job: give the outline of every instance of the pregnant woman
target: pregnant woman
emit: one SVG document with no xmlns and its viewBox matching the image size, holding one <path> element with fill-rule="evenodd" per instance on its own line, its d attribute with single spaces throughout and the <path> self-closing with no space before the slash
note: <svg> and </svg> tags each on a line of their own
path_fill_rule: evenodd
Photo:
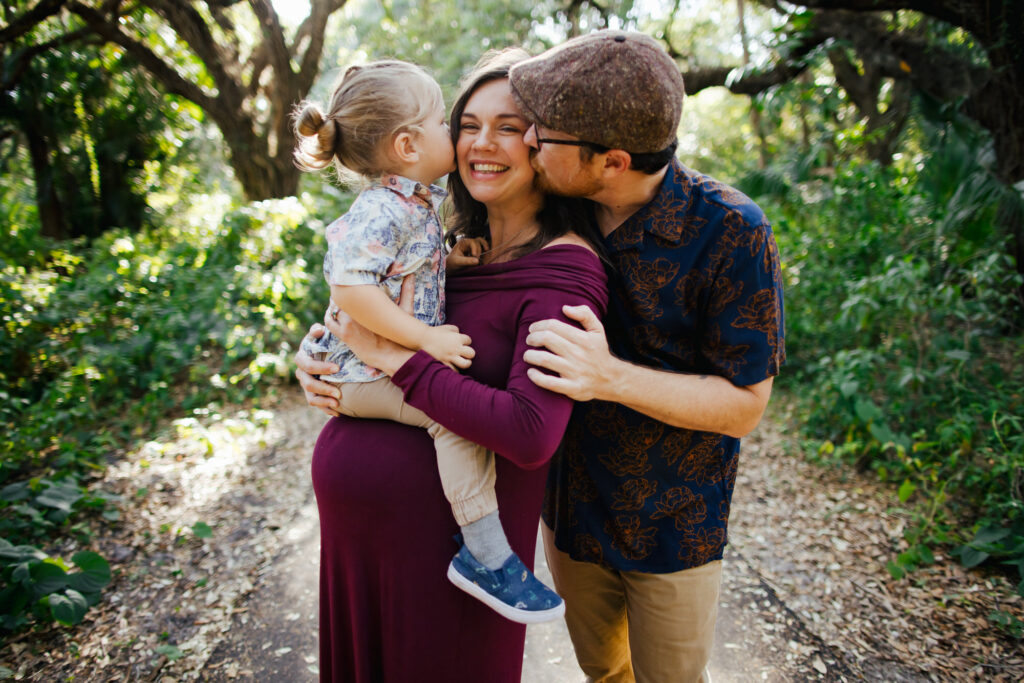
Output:
<svg viewBox="0 0 1024 683">
<path fill-rule="evenodd" d="M 543 195 L 534 185 L 534 173 L 523 137 L 529 125 L 511 98 L 507 77 L 510 65 L 529 56 L 519 49 L 486 56 L 468 77 L 450 115 L 458 172 L 449 178 L 451 232 L 459 238 L 485 238 L 488 245 L 476 265 L 448 274 L 446 319 L 470 336 L 477 356 L 463 375 L 421 352 L 410 351 L 352 326 L 336 329 L 364 362 L 389 374 L 408 402 L 453 432 L 496 452 L 497 490 L 501 519 L 511 546 L 527 566 L 532 566 L 548 462 L 563 434 L 573 404 L 567 398 L 538 388 L 527 376 L 523 356 L 528 327 L 534 321 L 563 317 L 562 305 L 586 305 L 602 316 L 607 302 L 606 280 L 585 203 Z M 525 627 L 501 617 L 448 582 L 444 574 L 457 545 L 453 537 L 458 531 L 440 484 L 432 441 L 424 430 L 389 422 L 336 416 L 325 425 L 314 450 L 312 470 L 321 523 L 321 675 L 324 680 L 360 682 L 520 681 Z M 297 373 L 310 402 L 334 414 L 336 388 L 312 377 L 333 369 L 299 352 Z"/>
</svg>

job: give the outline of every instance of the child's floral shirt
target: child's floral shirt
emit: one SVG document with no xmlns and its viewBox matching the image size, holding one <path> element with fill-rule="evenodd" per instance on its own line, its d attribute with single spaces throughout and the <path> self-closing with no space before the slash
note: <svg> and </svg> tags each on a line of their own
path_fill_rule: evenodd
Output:
<svg viewBox="0 0 1024 683">
<path fill-rule="evenodd" d="M 414 316 L 433 327 L 444 322 L 445 299 L 444 294 L 445 275 L 442 240 L 443 234 L 437 210 L 446 195 L 440 187 L 421 183 L 398 175 L 385 175 L 360 193 L 347 213 L 330 224 L 326 230 L 328 249 L 323 266 L 324 275 L 329 285 L 378 285 L 397 303 L 405 275 L 414 274 Z M 338 373 L 320 378 L 332 382 L 366 382 L 384 377 L 383 373 L 362 363 L 340 340 L 328 333 L 315 343 L 304 342 L 304 348 L 316 358 L 337 363 L 341 369 Z"/>
</svg>

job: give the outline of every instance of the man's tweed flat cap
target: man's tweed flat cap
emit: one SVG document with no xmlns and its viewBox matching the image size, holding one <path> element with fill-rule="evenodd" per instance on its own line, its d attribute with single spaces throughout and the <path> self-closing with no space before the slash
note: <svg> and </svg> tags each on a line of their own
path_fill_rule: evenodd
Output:
<svg viewBox="0 0 1024 683">
<path fill-rule="evenodd" d="M 510 81 L 513 96 L 528 118 L 548 128 L 576 136 L 583 140 L 634 153 L 652 153 L 665 149 L 675 141 L 684 97 L 684 85 L 678 67 L 662 47 L 652 38 L 641 33 L 612 30 L 604 30 L 573 39 L 512 67 Z"/>
</svg>

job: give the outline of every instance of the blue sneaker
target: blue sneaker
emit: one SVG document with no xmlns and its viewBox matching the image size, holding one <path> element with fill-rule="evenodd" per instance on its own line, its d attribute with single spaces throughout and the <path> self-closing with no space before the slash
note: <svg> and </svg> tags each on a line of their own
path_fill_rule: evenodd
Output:
<svg viewBox="0 0 1024 683">
<path fill-rule="evenodd" d="M 478 562 L 464 544 L 450 563 L 447 573 L 449 580 L 456 586 L 481 601 L 506 618 L 518 623 L 528 624 L 544 622 L 562 617 L 565 610 L 564 602 L 557 594 L 546 586 L 527 568 L 515 553 L 511 556 L 499 570 L 491 570 Z"/>
</svg>

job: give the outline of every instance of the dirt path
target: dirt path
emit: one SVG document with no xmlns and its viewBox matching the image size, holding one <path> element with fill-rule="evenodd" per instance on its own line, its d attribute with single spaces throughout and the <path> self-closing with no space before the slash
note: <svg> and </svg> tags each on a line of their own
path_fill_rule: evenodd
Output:
<svg viewBox="0 0 1024 683">
<path fill-rule="evenodd" d="M 110 558 L 117 574 L 103 601 L 76 630 L 56 629 L 20 636 L 0 652 L 0 663 L 14 671 L 15 681 L 317 681 L 316 625 L 318 530 L 307 462 L 323 417 L 291 397 L 273 410 L 178 423 L 174 437 L 152 442 L 109 468 L 104 486 L 125 496 L 123 521 L 114 529 L 98 529 L 93 546 Z M 784 453 L 785 442 L 768 424 L 745 443 L 733 511 L 720 614 L 711 668 L 715 681 L 839 681 L 1022 680 L 1024 672 L 1021 643 L 998 635 L 986 618 L 997 605 L 1024 619 L 1024 606 L 1003 579 L 968 574 L 947 559 L 915 576 L 919 583 L 890 581 L 883 565 L 901 541 L 902 517 L 888 511 L 884 493 L 864 480 L 843 480 Z M 557 623 L 529 627 L 523 681 L 541 683 L 582 682 L 563 624 Z M 197 538 L 191 527 L 198 521 L 213 527 L 212 538 Z"/>
</svg>

